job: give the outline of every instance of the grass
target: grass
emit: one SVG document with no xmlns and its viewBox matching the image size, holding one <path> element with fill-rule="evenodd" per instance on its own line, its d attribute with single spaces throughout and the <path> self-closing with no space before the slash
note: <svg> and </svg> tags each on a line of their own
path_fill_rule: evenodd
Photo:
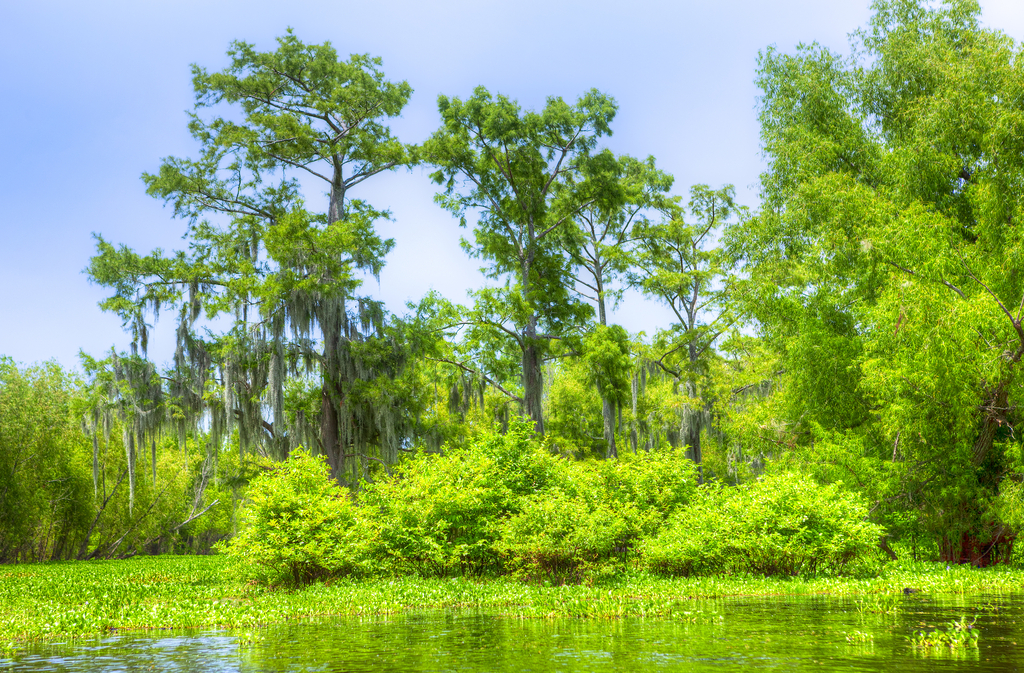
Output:
<svg viewBox="0 0 1024 673">
<path fill-rule="evenodd" d="M 509 578 L 481 579 L 449 578 L 343 579 L 293 590 L 276 590 L 242 584 L 230 576 L 227 557 L 176 557 L 139 557 L 125 561 L 74 562 L 0 567 L 0 647 L 29 641 L 66 640 L 118 631 L 201 628 L 250 628 L 296 620 L 311 621 L 338 615 L 383 615 L 422 609 L 484 609 L 494 614 L 527 618 L 575 617 L 590 618 L 650 617 L 683 619 L 692 609 L 689 600 L 741 596 L 825 595 L 859 597 L 862 602 L 885 604 L 908 589 L 936 595 L 1024 592 L 1024 570 L 999 568 L 981 570 L 928 563 L 890 564 L 879 576 L 866 579 L 727 577 L 664 578 L 643 574 L 625 574 L 595 585 L 555 586 L 523 583 Z"/>
</svg>

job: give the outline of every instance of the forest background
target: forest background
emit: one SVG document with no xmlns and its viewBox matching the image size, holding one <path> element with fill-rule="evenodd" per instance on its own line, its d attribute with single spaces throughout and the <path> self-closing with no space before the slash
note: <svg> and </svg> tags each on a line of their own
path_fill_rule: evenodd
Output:
<svg viewBox="0 0 1024 673">
<path fill-rule="evenodd" d="M 385 125 L 404 108 L 412 90 L 377 63 L 282 36 L 274 53 L 235 43 L 231 69 L 193 69 L 197 108 L 189 126 L 193 147 L 144 176 L 147 189 L 186 222 L 188 254 L 137 253 L 99 236 L 88 272 L 132 338 L 127 349 L 83 356 L 84 381 L 52 364 L 31 370 L 4 362 L 4 557 L 9 560 L 124 555 L 144 550 L 201 549 L 233 528 L 236 508 L 252 475 L 303 445 L 327 457 L 333 479 L 351 486 L 384 478 L 404 453 L 441 452 L 528 416 L 546 451 L 582 461 L 685 445 L 699 481 L 742 484 L 770 469 L 798 470 L 857 491 L 893 538 L 932 546 L 947 559 L 986 562 L 1020 526 L 1020 451 L 1015 429 L 1016 368 L 1024 348 L 1015 222 L 1020 195 L 1017 45 L 980 25 L 977 5 L 957 2 L 933 10 L 911 2 L 876 3 L 849 57 L 815 45 L 761 52 L 757 67 L 762 148 L 767 161 L 757 210 L 744 209 L 728 185 L 679 187 L 654 160 L 606 151 L 605 139 L 618 125 L 616 101 L 598 90 L 534 105 L 535 114 L 485 88 L 437 102 L 443 124 L 424 144 L 406 145 Z M 428 165 L 439 204 L 465 223 L 465 248 L 489 274 L 460 306 L 434 291 L 399 311 L 362 292 L 363 281 L 385 270 L 392 242 L 376 231 L 389 217 L 381 204 L 351 198 L 362 185 L 406 165 Z M 628 290 L 670 309 L 663 324 L 633 335 L 609 319 L 617 294 Z M 146 359 L 159 310 L 177 325 L 170 364 Z M 315 207 L 317 189 L 330 195 Z"/>
</svg>

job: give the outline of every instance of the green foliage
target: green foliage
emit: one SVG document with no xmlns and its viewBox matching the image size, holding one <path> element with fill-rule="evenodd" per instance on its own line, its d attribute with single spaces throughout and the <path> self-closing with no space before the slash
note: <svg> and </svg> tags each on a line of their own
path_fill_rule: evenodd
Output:
<svg viewBox="0 0 1024 673">
<path fill-rule="evenodd" d="M 269 467 L 250 482 L 241 516 L 241 530 L 223 548 L 236 561 L 235 570 L 244 578 L 267 584 L 288 583 L 296 585 L 359 570 L 350 548 L 359 534 L 354 529 L 356 509 L 348 493 L 331 480 L 328 466 L 322 457 L 315 457 L 302 450 L 297 450 L 286 461 Z"/>
<path fill-rule="evenodd" d="M 561 452 L 579 457 L 604 455 L 604 440 L 602 426 L 602 402 L 598 389 L 590 382 L 590 372 L 584 363 L 577 360 L 567 360 L 547 368 L 548 386 L 545 402 L 546 431 L 549 443 Z"/>
<path fill-rule="evenodd" d="M 617 507 L 634 506 L 637 516 L 633 538 L 646 538 L 656 534 L 670 516 L 693 500 L 697 495 L 697 468 L 694 462 L 686 458 L 683 449 L 664 448 L 660 450 L 623 455 L 620 460 L 597 463 L 603 475 L 608 499 Z"/>
<path fill-rule="evenodd" d="M 759 449 L 768 454 L 789 448 L 826 470 L 841 465 L 848 483 L 858 482 L 878 505 L 877 518 L 897 517 L 907 509 L 917 510 L 919 526 L 939 540 L 949 561 L 967 560 L 972 544 L 987 538 L 1000 527 L 988 505 L 1013 469 L 999 445 L 1012 442 L 1022 381 L 1018 372 L 1024 353 L 1021 214 L 1024 155 L 1020 150 L 1021 47 L 1007 35 L 981 26 L 980 5 L 972 0 L 931 3 L 915 0 L 878 0 L 869 24 L 855 35 L 852 56 L 837 54 L 817 44 L 801 45 L 793 55 L 767 48 L 759 59 L 761 139 L 769 167 L 762 177 L 763 210 L 726 233 L 727 245 L 742 251 L 749 280 L 735 297 L 779 359 L 774 419 L 761 419 Z M 822 455 L 817 448 L 823 436 L 833 449 Z"/>
<path fill-rule="evenodd" d="M 677 451 L 660 451 L 628 456 L 620 461 L 560 462 L 551 486 L 522 498 L 519 510 L 502 523 L 497 547 L 514 573 L 524 577 L 546 576 L 551 579 L 579 581 L 582 577 L 621 570 L 638 541 L 657 532 L 667 517 L 693 497 L 697 482 L 695 465 Z"/>
<path fill-rule="evenodd" d="M 196 103 L 187 128 L 199 146 L 197 158 L 165 157 L 157 172 L 143 175 L 148 193 L 173 207 L 174 215 L 187 221 L 187 250 L 141 254 L 97 237 L 97 251 L 87 270 L 92 280 L 112 291 L 101 307 L 118 315 L 145 353 L 149 320 L 170 309 L 177 313 L 177 347 L 168 387 L 179 412 L 190 422 L 210 414 L 216 443 L 238 426 L 240 448 L 278 457 L 303 444 L 322 447 L 336 478 L 358 477 L 357 453 L 393 463 L 403 434 L 410 430 L 417 403 L 405 382 L 395 382 L 405 370 L 408 343 L 386 319 L 381 304 L 355 295 L 364 274 L 378 276 L 394 241 L 378 236 L 374 224 L 389 214 L 351 196 L 356 186 L 378 174 L 413 162 L 414 149 L 395 139 L 386 122 L 400 114 L 413 90 L 406 82 L 388 82 L 378 59 L 358 54 L 342 60 L 330 43 L 307 45 L 290 32 L 278 38 L 276 50 L 262 52 L 245 42 L 231 43 L 228 68 L 212 73 L 196 65 L 192 69 Z M 285 410 L 286 380 L 306 376 L 319 383 L 321 404 L 314 415 Z M 297 175 L 319 182 L 329 190 L 327 207 L 318 212 L 308 209 Z M 224 330 L 203 332 L 196 324 L 199 317 L 223 319 Z M 215 381 L 224 392 L 209 396 L 206 383 Z"/>
<path fill-rule="evenodd" d="M 478 87 L 466 101 L 441 95 L 437 102 L 444 125 L 424 144 L 424 157 L 438 169 L 431 177 L 442 189 L 435 199 L 467 226 L 467 215 L 477 215 L 472 241 L 462 241 L 468 253 L 485 261 L 488 276 L 504 280 L 503 285 L 475 291 L 475 306 L 464 313 L 459 322 L 470 326 L 460 360 L 477 362 L 474 367 L 500 383 L 503 372 L 489 368 L 494 352 L 503 351 L 519 363 L 513 384 L 521 384 L 523 409 L 543 434 L 542 383 L 541 363 L 550 350 L 552 341 L 574 334 L 591 311 L 574 296 L 570 265 L 559 243 L 560 230 L 570 227 L 572 216 L 598 196 L 578 187 L 583 182 L 598 192 L 605 181 L 583 181 L 584 163 L 601 162 L 591 155 L 599 137 L 607 135 L 617 107 L 611 98 L 592 89 L 573 105 L 552 96 L 541 112 L 523 111 L 515 101 Z M 605 163 L 614 163 L 612 156 L 600 154 Z"/>
<path fill-rule="evenodd" d="M 952 649 L 972 647 L 977 647 L 980 634 L 980 630 L 975 627 L 976 618 L 970 622 L 966 622 L 966 617 L 961 617 L 960 621 L 954 620 L 947 623 L 944 628 L 940 627 L 930 631 L 919 630 L 909 637 L 911 644 L 914 648 L 924 649 L 945 647 Z"/>
<path fill-rule="evenodd" d="M 507 560 L 508 567 L 514 574 L 524 577 L 546 576 L 550 579 L 576 581 L 600 562 L 608 562 L 613 555 L 624 557 L 627 545 L 635 530 L 633 523 L 637 517 L 635 506 L 618 507 L 599 492 L 582 492 L 582 484 L 576 483 L 576 493 L 568 494 L 556 487 L 523 501 L 521 510 L 502 523 L 497 548 Z"/>
<path fill-rule="evenodd" d="M 587 382 L 596 388 L 602 400 L 609 400 L 616 407 L 625 404 L 629 396 L 630 376 L 632 367 L 629 336 L 625 329 L 618 325 L 597 325 L 583 338 L 583 349 L 582 362 L 586 370 Z"/>
<path fill-rule="evenodd" d="M 131 455 L 125 429 L 135 422 L 134 413 L 148 411 L 131 404 L 130 414 L 123 418 L 114 413 L 105 416 L 97 428 L 93 414 L 95 389 L 53 363 L 22 369 L 6 358 L 0 361 L 0 562 L 100 558 L 161 551 L 207 551 L 212 543 L 232 530 L 230 491 L 213 476 L 217 462 L 196 449 L 194 436 L 179 448 L 172 438 L 146 434 Z M 140 470 L 136 485 L 130 488 L 133 468 Z M 232 470 L 230 456 L 223 467 Z M 92 426 L 88 435 L 82 428 Z"/>
<path fill-rule="evenodd" d="M 448 448 L 444 454 L 420 454 L 402 465 L 393 479 L 385 479 L 366 486 L 359 498 L 373 532 L 368 552 L 385 571 L 445 576 L 455 573 L 480 573 L 501 570 L 501 561 L 494 547 L 501 519 L 516 511 L 521 497 L 546 487 L 556 472 L 557 459 L 541 450 L 527 421 L 514 420 L 507 434 L 491 432 L 472 440 L 462 448 Z"/>
<path fill-rule="evenodd" d="M 812 597 L 903 596 L 903 587 L 916 587 L 932 597 L 1011 595 L 1024 583 L 1024 571 L 1005 568 L 978 569 L 931 563 L 890 564 L 875 578 L 767 578 L 756 576 L 662 577 L 641 573 L 617 573 L 591 584 L 551 586 L 502 578 L 484 581 L 478 579 L 405 577 L 382 580 L 347 578 L 280 591 L 244 583 L 229 571 L 233 560 L 223 555 L 139 557 L 121 561 L 27 564 L 0 567 L 0 642 L 59 641 L 154 629 L 246 629 L 286 623 L 335 620 L 338 615 L 383 616 L 434 609 L 470 609 L 504 617 L 547 619 L 562 617 L 602 619 L 679 617 L 682 611 L 698 611 L 705 600 L 727 597 Z"/>
<path fill-rule="evenodd" d="M 636 263 L 629 275 L 633 286 L 670 308 L 675 321 L 667 328 L 660 330 L 654 339 L 652 360 L 679 383 L 686 398 L 681 413 L 680 433 L 700 471 L 703 461 L 701 440 L 702 430 L 710 426 L 711 397 L 708 378 L 709 364 L 715 358 L 714 345 L 736 320 L 732 307 L 726 300 L 735 261 L 733 253 L 715 241 L 722 226 L 736 211 L 743 212 L 734 202 L 734 189 L 730 185 L 714 191 L 704 184 L 691 187 L 690 213 L 697 218 L 696 223 L 687 224 L 683 218 L 683 209 L 674 203 L 665 208 L 665 220 L 659 223 L 642 222 L 633 230 L 636 241 Z"/>
<path fill-rule="evenodd" d="M 92 486 L 89 471 L 91 460 L 88 440 L 74 417 L 74 407 L 80 382 L 52 362 L 35 368 L 19 369 L 9 358 L 0 358 L 0 562 L 58 559 L 75 552 L 88 534 L 92 508 Z"/>
<path fill-rule="evenodd" d="M 865 521 L 867 511 L 862 500 L 839 485 L 820 486 L 807 477 L 794 474 L 777 474 L 738 487 L 704 486 L 688 506 L 674 514 L 660 534 L 643 546 L 649 567 L 661 573 L 686 576 L 719 573 L 754 573 L 766 575 L 827 574 L 841 573 L 855 560 L 870 554 L 882 533 L 881 527 Z"/>
<path fill-rule="evenodd" d="M 243 577 L 270 584 L 294 583 L 349 573 L 434 576 L 499 574 L 507 570 L 523 576 L 544 576 L 573 581 L 620 566 L 640 538 L 657 532 L 667 516 L 694 496 L 696 479 L 694 465 L 677 452 L 644 453 L 621 461 L 576 462 L 550 454 L 535 437 L 529 420 L 513 420 L 507 433 L 482 433 L 460 448 L 447 447 L 443 453 L 420 453 L 401 464 L 392 476 L 380 475 L 376 482 L 364 484 L 356 502 L 346 498 L 328 478 L 322 461 L 301 453 L 252 480 L 241 519 L 242 531 L 225 546 Z"/>
</svg>

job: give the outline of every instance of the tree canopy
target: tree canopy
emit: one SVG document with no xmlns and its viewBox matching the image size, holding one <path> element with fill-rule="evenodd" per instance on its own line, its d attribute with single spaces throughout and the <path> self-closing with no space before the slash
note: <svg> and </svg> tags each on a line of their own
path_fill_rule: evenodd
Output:
<svg viewBox="0 0 1024 673">
<path fill-rule="evenodd" d="M 468 319 L 476 331 L 500 331 L 495 336 L 521 355 L 522 405 L 540 433 L 544 431 L 542 401 L 543 379 L 541 365 L 553 342 L 571 334 L 589 313 L 590 307 L 578 301 L 572 291 L 571 266 L 558 243 L 560 229 L 570 227 L 575 214 L 604 197 L 603 172 L 596 168 L 601 160 L 591 156 L 599 137 L 608 135 L 617 107 L 611 98 L 593 89 L 571 106 L 560 98 L 550 97 L 542 112 L 522 111 L 517 102 L 479 87 L 467 101 L 440 96 L 438 103 L 443 125 L 424 146 L 424 155 L 438 170 L 431 176 L 443 188 L 436 200 L 467 226 L 467 213 L 476 217 L 472 241 L 464 239 L 463 245 L 472 255 L 484 261 L 487 276 L 505 281 L 502 286 L 476 291 L 476 304 Z M 603 153 L 605 167 L 615 163 L 611 156 Z"/>
<path fill-rule="evenodd" d="M 392 398 L 402 394 L 377 381 L 395 378 L 403 366 L 405 346 L 388 334 L 381 305 L 356 295 L 361 270 L 377 275 L 394 243 L 377 235 L 373 224 L 389 214 L 351 196 L 350 190 L 375 175 L 412 162 L 415 149 L 399 142 L 385 125 L 388 118 L 398 116 L 412 92 L 408 84 L 386 81 L 378 59 L 359 54 L 342 61 L 329 43 L 307 46 L 290 32 L 279 39 L 277 51 L 261 52 L 245 42 L 232 43 L 227 69 L 212 73 L 196 65 L 192 69 L 196 101 L 188 129 L 201 148 L 197 159 L 166 158 L 156 173 L 142 176 L 149 193 L 172 206 L 175 216 L 187 220 L 188 251 L 142 255 L 97 237 L 98 253 L 87 270 L 93 281 L 114 291 L 101 306 L 121 316 L 144 352 L 147 344 L 147 318 L 170 306 L 178 313 L 178 344 L 170 392 L 192 413 L 206 409 L 213 368 L 219 369 L 222 410 L 214 409 L 214 427 L 230 432 L 236 421 L 245 445 L 283 457 L 294 445 L 316 443 L 328 458 L 336 477 L 355 468 L 354 458 L 380 459 L 371 453 L 397 451 L 404 410 Z M 286 376 L 311 376 L 319 386 L 319 409 L 284 419 Z M 319 180 L 329 188 L 328 206 L 320 211 L 308 208 L 297 174 Z M 197 320 L 228 319 L 228 329 L 201 337 Z M 227 107 L 233 114 L 211 116 Z"/>
<path fill-rule="evenodd" d="M 909 0 L 878 0 L 869 26 L 855 34 L 855 55 L 847 58 L 812 43 L 790 56 L 769 48 L 759 61 L 762 139 L 769 163 L 760 214 L 733 233 L 745 251 L 750 280 L 745 303 L 763 335 L 776 349 L 787 376 L 779 410 L 785 441 L 824 455 L 821 469 L 853 470 L 890 513 L 916 512 L 926 528 L 943 537 L 949 558 L 969 557 L 975 544 L 999 536 L 999 518 L 990 505 L 1021 467 L 1013 460 L 1020 362 L 1024 350 L 1024 282 L 1020 228 L 1022 159 L 1021 60 L 1019 47 L 1004 34 L 981 27 L 977 2 L 956 0 L 933 7 Z"/>
</svg>

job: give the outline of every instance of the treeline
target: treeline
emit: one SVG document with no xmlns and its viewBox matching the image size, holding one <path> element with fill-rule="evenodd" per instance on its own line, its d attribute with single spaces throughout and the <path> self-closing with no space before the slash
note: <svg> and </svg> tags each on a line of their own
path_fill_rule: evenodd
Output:
<svg viewBox="0 0 1024 673">
<path fill-rule="evenodd" d="M 850 57 L 811 43 L 788 55 L 766 48 L 757 64 L 765 171 L 757 211 L 735 204 L 733 189 L 696 185 L 680 197 L 653 157 L 617 156 L 600 145 L 612 128 L 617 105 L 610 96 L 591 90 L 572 104 L 554 96 L 537 112 L 480 87 L 467 98 L 438 97 L 441 126 L 423 144 L 402 143 L 386 125 L 404 109 L 412 87 L 386 80 L 380 60 L 363 55 L 340 59 L 331 44 L 306 45 L 289 31 L 272 52 L 233 42 L 228 67 L 216 73 L 193 65 L 196 107 L 188 126 L 199 148 L 193 158 L 168 157 L 143 182 L 187 224 L 185 250 L 143 254 L 98 238 L 89 278 L 111 292 L 102 307 L 119 315 L 133 338 L 131 352 L 86 361 L 86 430 L 85 464 L 106 465 L 102 448 L 119 442 L 129 506 L 144 492 L 143 467 L 173 453 L 225 467 L 211 483 L 244 483 L 256 458 L 282 460 L 301 447 L 326 458 L 332 480 L 350 487 L 380 483 L 408 457 L 446 455 L 526 416 L 546 451 L 577 459 L 608 459 L 680 447 L 701 482 L 742 485 L 766 473 L 801 472 L 823 485 L 842 484 L 866 500 L 870 519 L 911 552 L 979 565 L 1007 559 L 1024 517 L 1024 460 L 1018 435 L 1019 362 L 1024 354 L 1024 241 L 1019 224 L 1024 203 L 1024 84 L 1019 45 L 1003 33 L 980 26 L 980 6 L 972 1 L 877 0 L 870 23 L 854 35 Z M 394 241 L 379 237 L 373 225 L 388 213 L 356 197 L 361 184 L 384 172 L 417 165 L 429 166 L 440 204 L 468 230 L 463 247 L 484 266 L 492 284 L 472 291 L 469 306 L 430 293 L 399 317 L 360 292 L 360 273 L 378 274 Z M 609 321 L 612 308 L 629 287 L 665 305 L 674 320 L 652 335 L 633 335 Z M 145 359 L 149 331 L 160 311 L 176 320 L 177 347 L 172 362 L 161 370 Z M 312 181 L 327 187 L 327 208 L 314 210 L 300 188 Z"/>
<path fill-rule="evenodd" d="M 179 448 L 169 437 L 149 433 L 146 444 L 134 446 L 130 419 L 114 415 L 101 419 L 99 428 L 90 424 L 94 389 L 82 379 L 53 363 L 21 369 L 9 359 L 0 357 L 0 562 L 122 558 L 139 553 L 184 552 L 208 552 L 214 543 L 231 533 L 237 499 L 241 496 L 238 466 L 233 454 L 197 449 L 195 436 Z M 138 475 L 131 479 L 133 459 Z"/>
</svg>

